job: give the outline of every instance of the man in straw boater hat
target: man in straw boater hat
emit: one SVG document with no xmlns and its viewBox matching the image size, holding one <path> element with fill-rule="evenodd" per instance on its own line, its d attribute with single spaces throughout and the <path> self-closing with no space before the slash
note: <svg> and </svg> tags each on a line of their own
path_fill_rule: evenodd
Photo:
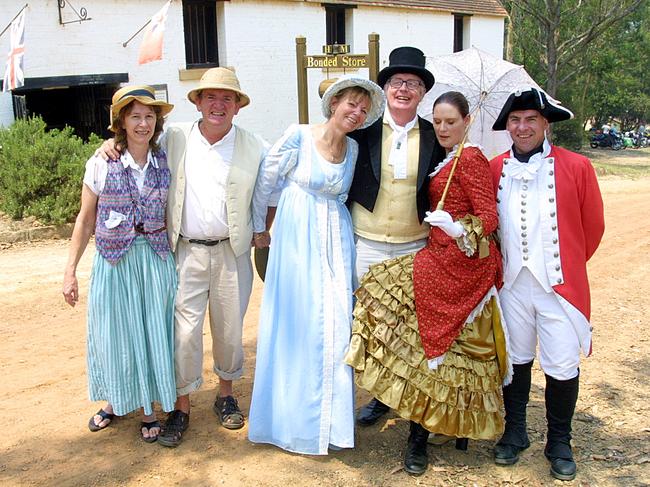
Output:
<svg viewBox="0 0 650 487">
<path fill-rule="evenodd" d="M 372 264 L 417 251 L 425 246 L 430 227 L 423 220 L 429 207 L 428 189 L 429 175 L 445 156 L 445 152 L 436 139 L 432 124 L 417 115 L 417 108 L 425 94 L 435 83 L 433 74 L 425 68 L 425 57 L 422 51 L 414 47 L 405 46 L 394 49 L 389 56 L 389 64 L 378 73 L 378 84 L 384 89 L 387 100 L 387 109 L 377 121 L 367 128 L 354 132 L 350 135 L 360 144 L 354 177 L 348 198 L 355 232 L 357 257 L 356 269 L 359 280 Z M 375 424 L 390 408 L 375 398 L 368 403 L 361 408 L 357 417 L 357 425 L 366 426 Z M 419 451 L 426 447 L 427 431 L 413 422 L 408 444 L 419 444 Z M 414 456 L 407 451 L 406 462 L 418 471 L 426 470 L 426 453 Z"/>
<path fill-rule="evenodd" d="M 506 425 L 504 434 L 495 447 L 495 463 L 508 466 L 518 461 L 520 452 L 530 445 L 526 430 L 526 411 L 531 383 L 531 370 L 538 341 L 540 365 L 546 376 L 545 400 L 548 428 L 545 455 L 551 463 L 551 476 L 561 480 L 572 480 L 577 475 L 570 444 L 571 423 L 578 395 L 580 350 L 587 356 L 591 353 L 590 301 L 586 262 L 596 251 L 604 231 L 603 203 L 594 170 L 588 158 L 549 143 L 545 135 L 549 124 L 572 118 L 572 113 L 539 90 L 531 87 L 514 92 L 510 95 L 493 126 L 493 130 L 508 130 L 513 140 L 512 149 L 491 161 L 500 221 L 499 233 L 504 263 L 504 285 L 500 295 L 506 324 L 510 333 L 514 374 L 512 383 L 503 389 Z"/>
<path fill-rule="evenodd" d="M 189 395 L 201 387 L 203 349 L 202 338 L 205 313 L 208 305 L 212 340 L 213 369 L 219 378 L 219 391 L 212 407 L 226 429 L 240 429 L 244 424 L 244 417 L 232 392 L 232 381 L 240 378 L 243 370 L 242 327 L 252 288 L 253 274 L 250 256 L 252 237 L 251 201 L 259 166 L 269 147 L 262 139 L 233 124 L 234 116 L 251 101 L 241 88 L 236 74 L 230 69 L 220 67 L 210 69 L 204 73 L 197 87 L 189 91 L 188 97 L 202 115 L 196 122 L 169 125 L 160 141 L 166 152 L 172 176 L 167 205 L 167 228 L 171 247 L 175 254 L 178 272 L 178 288 L 175 313 L 175 359 L 177 398 L 174 411 L 169 415 L 158 441 L 163 446 L 178 447 L 189 424 L 190 402 Z M 110 157 L 112 144 L 109 140 L 101 147 Z"/>
</svg>

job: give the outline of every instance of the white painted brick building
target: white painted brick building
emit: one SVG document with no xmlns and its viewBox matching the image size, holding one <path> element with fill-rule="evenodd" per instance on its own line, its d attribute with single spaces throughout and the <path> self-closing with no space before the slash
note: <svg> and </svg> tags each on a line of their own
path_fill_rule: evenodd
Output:
<svg viewBox="0 0 650 487">
<path fill-rule="evenodd" d="M 137 60 L 142 33 L 135 37 L 125 48 L 123 44 L 164 4 L 164 0 L 75 0 L 61 8 L 57 0 L 30 0 L 27 9 L 25 40 L 25 87 L 12 93 L 0 93 L 0 125 L 9 125 L 25 106 L 28 114 L 41 114 L 50 126 L 72 125 L 82 135 L 108 124 L 108 106 L 112 92 L 122 83 L 164 85 L 169 101 L 177 106 L 168 120 L 183 121 L 197 119 L 198 112 L 185 96 L 208 65 L 233 66 L 252 102 L 237 115 L 237 123 L 273 141 L 290 124 L 298 120 L 295 39 L 299 35 L 307 37 L 307 54 L 320 54 L 328 39 L 349 44 L 351 53 L 368 53 L 368 34 L 375 32 L 380 35 L 380 68 L 387 64 L 390 50 L 401 45 L 411 45 L 422 49 L 428 58 L 473 46 L 502 57 L 505 11 L 496 0 L 475 1 L 369 0 L 324 2 L 313 0 L 232 0 L 228 1 L 174 0 L 169 8 L 162 60 L 139 66 Z M 321 69 L 309 69 L 309 113 L 313 122 L 321 119 L 317 86 L 328 74 Z M 4 1 L 0 3 L 0 28 L 4 27 L 22 6 L 22 2 Z M 198 46 L 212 43 L 219 59 L 203 59 Z M 9 51 L 9 37 L 8 32 L 0 38 L 0 56 Z M 216 32 L 216 41 L 208 39 L 190 40 L 187 34 L 192 30 L 201 37 Z M 197 26 L 207 16 L 216 18 L 211 29 Z M 90 20 L 80 22 L 72 6 L 78 11 L 84 7 Z M 360 74 L 368 76 L 367 70 L 361 69 Z M 190 56 L 199 56 L 195 64 Z"/>
</svg>

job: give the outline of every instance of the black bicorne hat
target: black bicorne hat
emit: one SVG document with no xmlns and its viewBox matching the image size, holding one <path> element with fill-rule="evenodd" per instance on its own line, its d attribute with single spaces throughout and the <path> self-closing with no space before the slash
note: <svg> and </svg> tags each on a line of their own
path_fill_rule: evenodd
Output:
<svg viewBox="0 0 650 487">
<path fill-rule="evenodd" d="M 389 78 L 396 73 L 407 73 L 414 74 L 420 77 L 425 85 L 426 91 L 429 91 L 433 86 L 435 82 L 433 74 L 424 67 L 426 60 L 424 54 L 421 50 L 414 47 L 405 46 L 394 49 L 389 56 L 389 65 L 381 70 L 378 75 L 377 84 L 383 88 Z"/>
<path fill-rule="evenodd" d="M 492 127 L 494 131 L 502 130 L 506 130 L 507 122 L 509 114 L 513 111 L 524 110 L 536 110 L 550 123 L 573 119 L 573 113 L 566 108 L 559 105 L 558 102 L 547 96 L 545 92 L 532 87 L 517 89 L 510 94 Z"/>
</svg>

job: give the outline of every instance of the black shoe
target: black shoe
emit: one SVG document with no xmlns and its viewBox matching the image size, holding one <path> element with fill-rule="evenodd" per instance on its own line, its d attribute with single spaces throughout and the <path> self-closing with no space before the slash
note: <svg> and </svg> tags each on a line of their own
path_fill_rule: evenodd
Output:
<svg viewBox="0 0 650 487">
<path fill-rule="evenodd" d="M 519 455 L 521 451 L 525 450 L 525 448 L 519 447 L 514 445 L 498 443 L 495 447 L 494 452 L 494 460 L 496 464 L 501 465 L 511 465 L 516 463 L 519 459 Z"/>
<path fill-rule="evenodd" d="M 411 428 L 404 459 L 404 469 L 407 473 L 418 476 L 426 472 L 428 466 L 427 443 L 429 432 L 417 423 L 411 422 Z"/>
<path fill-rule="evenodd" d="M 557 479 L 565 481 L 569 481 L 575 479 L 576 475 L 577 468 L 576 464 L 573 459 L 559 458 L 550 459 L 551 463 L 551 467 L 550 472 L 553 477 Z"/>
<path fill-rule="evenodd" d="M 219 418 L 221 423 L 224 428 L 233 430 L 242 428 L 244 425 L 244 417 L 239 407 L 236 399 L 232 396 L 227 396 L 223 397 L 217 396 L 213 405 L 213 410 Z"/>
<path fill-rule="evenodd" d="M 361 426 L 369 426 L 374 424 L 384 415 L 390 411 L 390 407 L 378 400 L 374 398 L 367 404 L 359 409 L 356 420 L 357 424 Z"/>
<path fill-rule="evenodd" d="M 189 414 L 179 410 L 175 410 L 170 413 L 162 430 L 162 431 L 158 437 L 158 443 L 167 447 L 176 447 L 181 443 L 183 434 L 187 429 L 189 425 Z"/>
<path fill-rule="evenodd" d="M 457 438 L 455 442 L 455 447 L 457 450 L 466 451 L 468 448 L 468 438 Z"/>
</svg>

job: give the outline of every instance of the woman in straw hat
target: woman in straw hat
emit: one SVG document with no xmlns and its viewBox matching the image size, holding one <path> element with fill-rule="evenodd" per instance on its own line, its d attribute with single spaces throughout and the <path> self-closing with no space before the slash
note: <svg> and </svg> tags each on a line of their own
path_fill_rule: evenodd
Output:
<svg viewBox="0 0 650 487">
<path fill-rule="evenodd" d="M 76 267 L 94 230 L 96 239 L 96 253 L 94 258 L 88 302 L 87 356 L 90 400 L 109 402 L 89 419 L 88 426 L 92 433 L 106 428 L 115 416 L 122 416 L 141 407 L 143 415 L 139 434 L 146 443 L 155 441 L 161 429 L 154 413 L 152 403 L 159 402 L 165 412 L 173 410 L 176 397 L 173 355 L 173 317 L 176 286 L 176 272 L 167 237 L 165 211 L 170 175 L 165 154 L 159 151 L 155 141 L 162 130 L 164 118 L 174 106 L 155 99 L 153 87 L 145 86 L 127 86 L 117 90 L 112 99 L 110 128 L 115 134 L 116 141 L 123 149 L 119 159 L 105 161 L 100 157 L 94 156 L 87 162 L 82 189 L 81 208 L 76 220 L 64 275 L 63 294 L 67 303 L 74 307 L 79 297 Z"/>
<path fill-rule="evenodd" d="M 470 120 L 468 102 L 460 92 L 446 92 L 435 101 L 433 109 L 433 125 L 438 141 L 448 154 L 431 175 L 429 195 L 432 210 L 425 219 L 431 226 L 427 244 L 421 251 L 371 266 L 357 290 L 352 339 L 346 361 L 355 368 L 357 384 L 368 391 L 411 423 L 404 464 L 405 471 L 416 475 L 424 473 L 427 467 L 427 440 L 430 432 L 457 439 L 457 449 L 467 448 L 467 439 L 495 439 L 503 431 L 501 384 L 511 376 L 496 289 L 501 286 L 501 255 L 491 236 L 498 224 L 495 197 L 490 184 L 489 164 L 479 147 L 462 143 Z M 450 179 L 443 210 L 437 208 Z"/>
<path fill-rule="evenodd" d="M 270 443 L 293 452 L 324 455 L 329 450 L 354 447 L 353 370 L 342 362 L 349 340 L 351 323 L 354 257 L 354 241 L 350 214 L 344 204 L 353 177 L 358 148 L 358 144 L 347 136 L 351 131 L 369 126 L 383 113 L 385 102 L 383 91 L 372 81 L 347 76 L 338 80 L 327 89 L 322 98 L 322 111 L 327 119 L 325 123 L 290 127 L 265 158 L 259 173 L 253 203 L 255 241 L 258 246 L 268 244 L 270 236 L 264 230 L 269 198 L 276 190 L 281 190 L 265 283 L 259 328 L 255 378 L 250 414 L 249 439 L 254 442 Z"/>
</svg>

